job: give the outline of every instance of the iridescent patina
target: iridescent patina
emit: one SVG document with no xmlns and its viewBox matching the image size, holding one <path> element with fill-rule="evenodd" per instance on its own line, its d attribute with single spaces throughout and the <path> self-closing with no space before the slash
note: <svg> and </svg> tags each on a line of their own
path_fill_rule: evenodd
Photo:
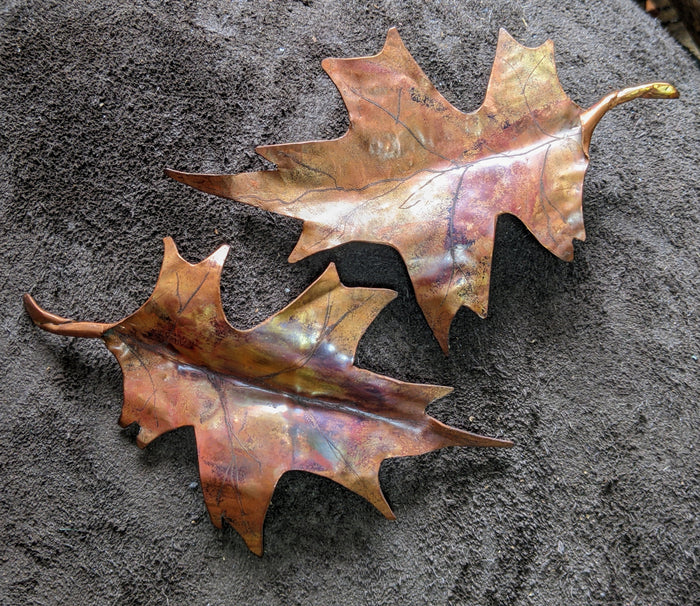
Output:
<svg viewBox="0 0 700 606">
<path fill-rule="evenodd" d="M 220 299 L 220 275 L 229 247 L 224 246 L 195 266 L 181 259 L 171 238 L 166 238 L 163 266 L 152 296 L 136 313 L 114 324 L 76 322 L 43 311 L 28 294 L 24 302 L 33 321 L 47 331 L 66 336 L 102 338 L 121 365 L 124 375 L 124 401 L 120 425 L 140 424 L 137 442 L 142 448 L 162 433 L 184 426 L 194 426 L 203 494 L 213 523 L 219 527 L 225 519 L 239 532 L 251 550 L 261 555 L 263 521 L 277 481 L 286 470 L 303 470 L 330 478 L 367 499 L 388 518 L 394 517 L 377 480 L 380 464 L 386 458 L 420 454 L 451 445 L 506 447 L 512 442 L 488 438 L 447 426 L 424 413 L 427 404 L 449 393 L 451 388 L 402 382 L 353 366 L 357 343 L 377 314 L 396 295 L 391 290 L 346 287 L 341 284 L 333 265 L 290 305 L 250 330 L 236 330 L 227 322 Z"/>
<path fill-rule="evenodd" d="M 314 253 L 352 240 L 385 244 L 395 247 L 406 263 L 418 301 L 443 350 L 447 352 L 450 323 L 460 306 L 467 306 L 484 318 L 487 310 L 496 217 L 507 212 L 518 217 L 546 248 L 564 260 L 572 260 L 574 239 L 583 240 L 582 186 L 591 134 L 600 117 L 613 106 L 638 97 L 677 98 L 677 90 L 668 83 L 653 83 L 613 93 L 586 111 L 568 98 L 557 77 L 551 40 L 536 48 L 526 48 L 501 29 L 490 81 L 482 107 L 468 114 L 454 108 L 433 86 L 406 49 L 395 29 L 390 29 L 383 51 L 372 57 L 324 60 L 323 66 L 340 91 L 349 113 L 350 130 L 337 140 L 265 146 L 257 148 L 258 153 L 278 166 L 277 170 L 231 175 L 192 174 L 166 170 L 170 176 L 204 191 L 304 220 L 303 232 L 289 259 L 291 263 Z"/>
</svg>

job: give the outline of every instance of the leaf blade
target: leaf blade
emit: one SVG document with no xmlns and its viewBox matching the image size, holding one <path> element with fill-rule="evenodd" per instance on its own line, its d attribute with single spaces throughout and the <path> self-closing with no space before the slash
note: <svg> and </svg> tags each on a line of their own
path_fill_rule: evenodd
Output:
<svg viewBox="0 0 700 606">
<path fill-rule="evenodd" d="M 227 322 L 220 298 L 220 275 L 229 247 L 224 246 L 198 264 L 190 264 L 180 256 L 171 238 L 165 238 L 163 264 L 152 294 L 138 311 L 88 336 L 101 337 L 121 366 L 124 376 L 124 401 L 119 422 L 123 427 L 138 422 L 137 444 L 142 448 L 164 433 L 183 426 L 194 426 L 203 494 L 212 522 L 219 527 L 224 519 L 234 527 L 252 551 L 261 555 L 264 518 L 276 483 L 285 471 L 300 470 L 330 478 L 370 501 L 386 517 L 394 518 L 379 485 L 378 470 L 384 458 L 419 454 L 452 445 L 509 447 L 512 442 L 477 435 L 444 425 L 425 414 L 426 405 L 452 391 L 446 387 L 402 382 L 354 366 L 356 343 L 376 316 L 396 295 L 387 289 L 345 288 L 332 264 L 314 283 L 286 307 L 251 329 L 238 330 Z M 49 332 L 82 336 L 82 325 L 43 311 L 28 297 L 31 318 Z"/>
<path fill-rule="evenodd" d="M 477 110 L 465 114 L 448 103 L 427 78 L 404 45 L 395 29 L 390 29 L 383 49 L 374 56 L 345 59 L 326 59 L 322 65 L 339 90 L 348 111 L 350 126 L 344 135 L 334 140 L 260 146 L 256 151 L 278 166 L 276 170 L 230 175 L 202 175 L 166 170 L 167 175 L 200 190 L 305 221 L 301 236 L 289 259 L 292 263 L 312 254 L 353 240 L 394 246 L 406 263 L 416 296 L 430 326 L 447 354 L 450 324 L 460 306 L 466 306 L 484 318 L 487 312 L 496 217 L 505 213 L 516 215 L 546 248 L 565 261 L 573 259 L 573 240 L 585 240 L 582 207 L 582 183 L 588 164 L 588 147 L 593 128 L 605 111 L 631 98 L 675 98 L 678 92 L 668 83 L 654 83 L 613 93 L 585 112 L 567 96 L 558 79 L 551 40 L 535 48 L 523 47 L 502 28 L 484 101 Z"/>
</svg>

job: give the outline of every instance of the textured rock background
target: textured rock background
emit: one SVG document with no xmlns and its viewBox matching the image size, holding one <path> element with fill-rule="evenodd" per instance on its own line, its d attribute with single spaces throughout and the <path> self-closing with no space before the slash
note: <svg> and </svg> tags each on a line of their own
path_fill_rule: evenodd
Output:
<svg viewBox="0 0 700 606">
<path fill-rule="evenodd" d="M 698 410 L 700 340 L 698 327 L 700 112 L 700 69 L 632 0 L 602 2 L 474 0 L 460 2 L 338 1 L 14 2 L 0 7 L 0 249 L 2 255 L 0 413 L 1 524 L 0 602 L 8 604 L 690 604 L 700 593 Z M 381 49 L 387 29 L 395 24 L 416 60 L 445 96 L 460 109 L 474 110 L 483 98 L 500 26 L 529 46 L 554 38 L 560 78 L 570 97 L 586 107 L 613 89 L 659 79 L 675 82 L 683 97 L 677 101 L 635 101 L 608 114 L 595 132 L 584 196 L 588 241 L 577 244 L 574 263 L 561 263 L 541 247 L 517 220 L 505 217 L 498 226 L 489 319 L 483 321 L 464 308 L 451 327 L 451 356 L 445 359 L 419 311 L 401 258 L 390 248 L 353 243 L 292 265 L 285 261 L 301 230 L 300 223 L 195 192 L 161 176 L 165 166 L 194 171 L 245 171 L 264 166 L 252 149 L 258 144 L 336 137 L 347 129 L 346 114 L 335 88 L 320 67 L 321 58 L 369 55 Z M 198 261 L 226 241 L 233 245 L 222 281 L 225 308 L 233 325 L 247 328 L 287 304 L 334 260 L 345 284 L 393 287 L 400 296 L 383 311 L 361 342 L 357 365 L 405 380 L 453 385 L 456 392 L 428 409 L 438 419 L 479 433 L 511 437 L 517 444 L 511 451 L 451 449 L 416 458 L 389 460 L 382 466 L 381 482 L 399 520 L 389 523 L 356 495 L 322 478 L 297 472 L 283 476 L 267 516 L 265 557 L 251 555 L 235 532 L 211 527 L 199 490 L 194 434 L 186 428 L 165 436 L 141 452 L 134 446 L 134 431 L 118 429 L 122 374 L 103 344 L 55 337 L 35 329 L 21 307 L 21 293 L 30 292 L 50 311 L 85 320 L 114 321 L 137 309 L 155 285 L 165 235 L 173 236 L 185 258 Z"/>
</svg>

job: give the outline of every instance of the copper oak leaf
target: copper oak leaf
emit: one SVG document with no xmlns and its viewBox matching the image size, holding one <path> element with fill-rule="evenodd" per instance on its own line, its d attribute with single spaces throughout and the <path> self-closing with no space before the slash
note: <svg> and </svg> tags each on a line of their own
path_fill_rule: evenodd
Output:
<svg viewBox="0 0 700 606">
<path fill-rule="evenodd" d="M 340 139 L 258 147 L 256 152 L 277 165 L 277 170 L 232 175 L 183 173 L 167 169 L 169 176 L 204 191 L 303 220 L 303 232 L 289 259 L 291 263 L 311 254 L 352 240 L 393 245 L 407 265 L 418 301 L 443 350 L 447 352 L 450 323 L 459 308 L 466 305 L 482 317 L 486 316 L 496 217 L 506 212 L 517 216 L 546 248 L 564 260 L 573 259 L 573 239 L 583 240 L 582 187 L 591 133 L 606 110 L 637 97 L 666 98 L 679 96 L 674 86 L 666 83 L 652 83 L 612 93 L 585 111 L 567 97 L 557 77 L 551 40 L 536 48 L 523 47 L 502 29 L 484 102 L 475 112 L 463 113 L 452 106 L 434 87 L 406 49 L 395 29 L 390 29 L 383 51 L 371 57 L 325 60 L 322 65 L 339 90 L 349 113 L 350 128 Z"/>
<path fill-rule="evenodd" d="M 241 535 L 253 553 L 262 554 L 262 524 L 276 483 L 286 470 L 303 470 L 330 478 L 367 499 L 388 518 L 394 517 L 377 480 L 380 464 L 386 458 L 421 454 L 450 445 L 508 447 L 509 441 L 484 437 L 444 425 L 425 413 L 426 405 L 452 391 L 447 387 L 406 383 L 359 368 L 353 364 L 357 342 L 378 313 L 396 294 L 390 290 L 342 286 L 333 265 L 291 304 L 254 328 L 238 331 L 227 322 L 220 299 L 220 273 L 229 248 L 224 246 L 195 266 L 180 258 L 172 239 L 166 238 L 163 264 L 153 294 L 137 312 L 114 324 L 75 322 L 43 311 L 28 294 L 24 302 L 33 321 L 43 329 L 61 335 L 102 338 L 124 372 L 124 401 L 120 425 L 140 424 L 137 442 L 142 448 L 162 433 L 184 426 L 194 426 L 203 494 L 213 523 L 219 527 L 226 519 Z"/>
</svg>

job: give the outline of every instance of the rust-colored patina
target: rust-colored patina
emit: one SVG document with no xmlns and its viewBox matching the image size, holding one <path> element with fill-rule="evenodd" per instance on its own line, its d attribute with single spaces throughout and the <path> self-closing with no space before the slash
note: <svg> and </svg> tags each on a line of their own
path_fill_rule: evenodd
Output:
<svg viewBox="0 0 700 606">
<path fill-rule="evenodd" d="M 166 170 L 171 177 L 204 191 L 304 220 L 303 232 L 289 259 L 291 263 L 314 253 L 352 240 L 385 244 L 395 247 L 406 263 L 418 301 L 443 350 L 447 353 L 450 323 L 459 308 L 466 305 L 482 317 L 486 316 L 495 226 L 498 215 L 508 213 L 517 216 L 546 248 L 564 260 L 572 260 L 574 239 L 583 240 L 582 189 L 592 131 L 603 113 L 615 105 L 638 97 L 677 98 L 677 90 L 668 83 L 653 83 L 612 93 L 586 111 L 568 98 L 557 77 L 551 40 L 536 48 L 526 48 L 501 29 L 491 77 L 482 106 L 472 113 L 462 113 L 444 99 L 413 60 L 395 29 L 390 29 L 383 51 L 372 57 L 324 60 L 323 67 L 339 89 L 349 113 L 350 128 L 340 139 L 258 147 L 257 152 L 278 166 L 277 170 L 231 175 L 192 174 Z"/>
<path fill-rule="evenodd" d="M 378 313 L 396 294 L 389 290 L 369 288 L 347 288 L 341 284 L 333 265 L 291 304 L 251 330 L 237 330 L 227 322 L 220 299 L 220 273 L 229 248 L 224 246 L 195 266 L 182 259 L 168 237 L 161 272 L 151 297 L 136 313 L 114 324 L 76 322 L 43 311 L 28 294 L 24 302 L 33 321 L 45 330 L 61 335 L 101 338 L 120 363 L 124 374 L 124 401 L 120 425 L 139 424 L 138 444 L 142 447 L 163 433 L 182 426 L 194 426 L 203 494 L 213 523 L 219 527 L 225 519 L 239 532 L 253 553 L 262 554 L 262 525 L 276 483 L 286 470 L 302 470 L 328 477 L 364 497 L 389 518 L 394 517 L 377 480 L 380 464 L 386 458 L 420 454 L 451 445 L 505 447 L 512 442 L 484 437 L 444 425 L 423 412 L 430 402 L 449 393 L 451 388 L 402 382 L 353 366 L 357 342 Z"/>
</svg>

